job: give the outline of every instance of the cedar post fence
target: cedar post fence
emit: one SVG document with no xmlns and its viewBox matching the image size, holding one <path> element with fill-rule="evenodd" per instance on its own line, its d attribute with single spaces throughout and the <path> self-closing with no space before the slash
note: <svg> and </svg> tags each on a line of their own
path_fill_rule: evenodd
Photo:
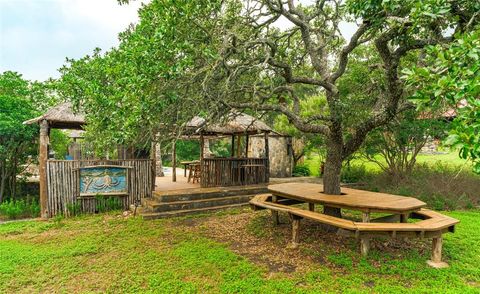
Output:
<svg viewBox="0 0 480 294">
<path fill-rule="evenodd" d="M 129 160 L 50 160 L 46 161 L 46 187 L 47 199 L 46 212 L 49 218 L 59 214 L 70 215 L 69 207 L 72 205 L 78 205 L 82 213 L 96 213 L 96 201 L 94 197 L 80 197 L 79 168 L 88 166 L 115 165 L 129 167 L 128 186 L 129 191 L 128 196 L 111 196 L 120 198 L 123 205 L 123 209 L 129 209 L 130 204 L 135 204 L 135 201 L 139 201 L 143 198 L 147 198 L 152 196 L 153 179 L 152 170 L 153 161 L 149 159 L 133 159 Z"/>
<path fill-rule="evenodd" d="M 269 162 L 268 158 L 203 158 L 201 162 L 201 177 L 200 181 L 201 187 L 214 187 L 227 186 L 250 185 L 268 183 L 269 179 L 268 173 Z"/>
</svg>

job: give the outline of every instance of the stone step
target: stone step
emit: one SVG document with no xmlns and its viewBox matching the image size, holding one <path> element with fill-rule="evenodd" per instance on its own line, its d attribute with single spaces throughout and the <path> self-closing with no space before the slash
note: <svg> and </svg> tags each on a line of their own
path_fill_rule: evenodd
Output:
<svg viewBox="0 0 480 294">
<path fill-rule="evenodd" d="M 228 205 L 208 207 L 193 209 L 182 210 L 162 212 L 151 212 L 141 213 L 142 219 L 149 220 L 165 218 L 178 217 L 197 214 L 206 213 L 223 210 L 227 209 L 236 208 L 249 205 L 247 201 L 246 203 L 232 204 Z"/>
<path fill-rule="evenodd" d="M 201 190 L 191 189 L 171 191 L 159 192 L 155 192 L 152 198 L 158 202 L 164 203 L 171 202 L 188 201 L 206 199 L 220 198 L 232 196 L 237 196 L 259 194 L 266 193 L 268 190 L 267 186 L 263 185 L 257 186 L 242 186 L 223 188 L 205 188 Z"/>
<path fill-rule="evenodd" d="M 213 198 L 203 199 L 182 201 L 168 202 L 159 202 L 154 199 L 145 201 L 146 210 L 153 212 L 163 212 L 181 210 L 195 209 L 202 208 L 235 204 L 246 203 L 255 195 L 240 195 L 238 196 L 219 197 Z"/>
</svg>

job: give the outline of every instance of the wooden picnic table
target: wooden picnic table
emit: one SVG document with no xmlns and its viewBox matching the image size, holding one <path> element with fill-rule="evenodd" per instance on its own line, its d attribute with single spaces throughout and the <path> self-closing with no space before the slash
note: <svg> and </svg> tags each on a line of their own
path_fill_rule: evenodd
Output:
<svg viewBox="0 0 480 294">
<path fill-rule="evenodd" d="M 184 177 L 188 176 L 187 175 L 187 167 L 188 169 L 191 165 L 195 164 L 199 164 L 200 162 L 199 160 L 196 160 L 192 161 L 183 161 L 179 163 L 184 166 Z"/>
<path fill-rule="evenodd" d="M 314 211 L 315 204 L 320 204 L 326 206 L 362 211 L 362 223 L 370 223 L 371 219 L 370 212 L 381 212 L 392 213 L 400 216 L 400 222 L 406 223 L 410 213 L 418 211 L 427 204 L 415 198 L 394 195 L 346 188 L 342 188 L 342 195 L 331 195 L 323 193 L 323 185 L 319 184 L 305 183 L 284 183 L 280 184 L 270 185 L 268 188 L 272 195 L 272 202 L 277 202 L 279 197 L 300 201 L 308 203 L 310 211 Z M 364 255 L 368 252 L 370 245 L 370 238 L 361 238 L 361 250 Z M 272 210 L 272 216 L 275 224 L 278 224 L 278 212 Z"/>
<path fill-rule="evenodd" d="M 319 204 L 334 207 L 361 211 L 365 213 L 376 212 L 382 212 L 398 214 L 408 214 L 417 211 L 426 206 L 427 204 L 415 198 L 353 189 L 347 188 L 342 188 L 342 195 L 329 195 L 323 193 L 323 185 L 319 184 L 305 183 L 285 183 L 272 185 L 271 184 L 268 188 L 272 195 L 302 201 L 311 204 Z"/>
</svg>

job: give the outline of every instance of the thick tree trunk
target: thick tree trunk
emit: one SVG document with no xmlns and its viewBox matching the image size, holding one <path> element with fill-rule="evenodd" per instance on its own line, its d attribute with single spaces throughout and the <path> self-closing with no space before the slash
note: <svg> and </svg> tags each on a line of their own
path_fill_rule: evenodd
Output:
<svg viewBox="0 0 480 294">
<path fill-rule="evenodd" d="M 323 178 L 324 193 L 334 195 L 341 195 L 340 182 L 340 175 L 342 164 L 342 144 L 335 142 L 330 142 L 327 146 L 327 153 Z M 324 209 L 324 213 L 332 216 L 341 217 L 341 210 L 337 208 L 325 206 Z"/>
</svg>

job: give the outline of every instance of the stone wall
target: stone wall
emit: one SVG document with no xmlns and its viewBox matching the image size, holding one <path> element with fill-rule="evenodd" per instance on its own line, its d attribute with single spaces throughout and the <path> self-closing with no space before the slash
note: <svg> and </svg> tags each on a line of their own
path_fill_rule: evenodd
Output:
<svg viewBox="0 0 480 294">
<path fill-rule="evenodd" d="M 291 138 L 282 136 L 274 135 L 276 136 L 269 136 L 269 151 L 270 173 L 270 177 L 291 177 L 292 173 L 293 162 L 293 158 L 289 150 L 291 143 Z M 262 135 L 260 136 L 251 136 L 249 140 L 248 157 L 265 157 L 265 149 L 264 136 Z"/>
<path fill-rule="evenodd" d="M 428 138 L 425 145 L 422 148 L 420 152 L 420 153 L 425 154 L 435 154 L 439 153 L 439 149 L 440 141 L 437 139 L 432 138 Z"/>
</svg>

